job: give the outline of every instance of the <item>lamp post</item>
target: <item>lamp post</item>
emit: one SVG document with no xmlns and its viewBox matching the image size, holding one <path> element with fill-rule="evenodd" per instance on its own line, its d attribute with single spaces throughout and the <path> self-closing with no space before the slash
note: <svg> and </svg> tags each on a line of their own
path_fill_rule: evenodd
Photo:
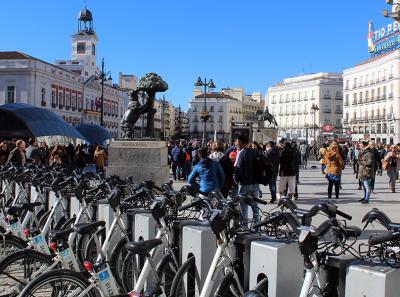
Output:
<svg viewBox="0 0 400 297">
<path fill-rule="evenodd" d="M 193 84 L 197 87 L 204 87 L 204 111 L 203 111 L 201 116 L 201 120 L 203 120 L 203 128 L 202 145 L 205 146 L 206 144 L 206 123 L 210 117 L 207 111 L 206 99 L 207 99 L 206 95 L 207 87 L 210 89 L 211 88 L 215 88 L 215 85 L 212 79 L 211 78 L 208 82 L 206 78 L 202 81 L 201 77 L 198 77 L 197 83 Z"/>
<path fill-rule="evenodd" d="M 309 127 L 308 123 L 305 123 L 306 133 L 306 143 L 308 146 L 308 131 Z"/>
<path fill-rule="evenodd" d="M 96 72 L 96 75 L 101 82 L 101 96 L 100 121 L 100 126 L 104 127 L 104 122 L 103 118 L 104 114 L 104 82 L 110 80 L 112 80 L 111 73 L 111 71 L 106 72 L 105 69 L 104 57 L 103 59 L 102 57 L 101 72 L 99 73 Z M 107 77 L 108 75 L 108 79 Z"/>
<path fill-rule="evenodd" d="M 311 113 L 315 114 L 314 115 L 314 123 L 313 127 L 314 133 L 314 141 L 315 145 L 317 143 L 316 130 L 317 126 L 316 121 L 316 116 L 317 112 L 319 109 L 318 105 L 314 103 L 313 103 L 311 107 Z"/>
</svg>

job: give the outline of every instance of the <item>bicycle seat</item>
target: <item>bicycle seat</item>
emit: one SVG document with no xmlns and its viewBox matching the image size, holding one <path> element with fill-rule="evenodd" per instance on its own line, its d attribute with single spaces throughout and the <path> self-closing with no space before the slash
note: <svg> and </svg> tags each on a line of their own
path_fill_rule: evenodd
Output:
<svg viewBox="0 0 400 297">
<path fill-rule="evenodd" d="M 136 254 L 147 255 L 148 255 L 151 250 L 156 247 L 162 244 L 162 240 L 158 239 L 151 239 L 151 240 L 132 242 L 130 242 L 126 244 L 126 249 Z"/>
<path fill-rule="evenodd" d="M 352 237 L 356 238 L 360 236 L 362 231 L 361 228 L 360 228 L 356 226 L 348 226 L 344 228 L 345 234 L 346 232 L 347 237 Z"/>
<path fill-rule="evenodd" d="M 82 235 L 87 234 L 91 234 L 96 232 L 98 227 L 102 227 L 105 226 L 105 221 L 96 221 L 98 222 L 90 223 L 82 223 L 74 225 L 74 229 L 77 233 Z"/>
<path fill-rule="evenodd" d="M 10 215 L 18 216 L 21 215 L 22 211 L 26 210 L 30 211 L 34 211 L 34 208 L 38 206 L 40 206 L 43 204 L 40 202 L 36 202 L 32 203 L 26 203 L 18 205 L 11 206 L 6 209 L 6 213 Z"/>
<path fill-rule="evenodd" d="M 74 232 L 74 229 L 72 228 L 67 228 L 69 229 L 61 230 L 56 230 L 50 231 L 49 236 L 50 240 L 55 241 L 62 240 L 67 241 L 70 234 L 70 233 Z"/>
</svg>

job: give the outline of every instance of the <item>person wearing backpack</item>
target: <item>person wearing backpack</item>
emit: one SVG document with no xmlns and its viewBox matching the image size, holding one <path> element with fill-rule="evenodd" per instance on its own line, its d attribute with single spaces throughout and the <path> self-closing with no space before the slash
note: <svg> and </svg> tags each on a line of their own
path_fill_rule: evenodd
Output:
<svg viewBox="0 0 400 297">
<path fill-rule="evenodd" d="M 182 166 L 182 151 L 180 147 L 179 146 L 179 142 L 177 141 L 174 147 L 171 151 L 171 155 L 172 167 L 173 178 L 175 181 L 180 178 L 179 171 Z"/>
<path fill-rule="evenodd" d="M 267 145 L 267 148 L 265 154 L 270 160 L 272 163 L 272 168 L 273 168 L 270 180 L 268 185 L 270 190 L 271 196 L 271 198 L 270 203 L 274 203 L 277 199 L 277 188 L 276 190 L 277 177 L 279 173 L 280 153 L 274 141 L 269 141 Z"/>
</svg>

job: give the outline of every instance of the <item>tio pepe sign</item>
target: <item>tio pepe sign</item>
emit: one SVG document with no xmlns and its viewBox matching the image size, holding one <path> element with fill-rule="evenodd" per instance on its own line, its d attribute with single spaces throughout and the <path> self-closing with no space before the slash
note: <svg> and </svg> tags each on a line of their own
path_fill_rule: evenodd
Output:
<svg viewBox="0 0 400 297">
<path fill-rule="evenodd" d="M 374 56 L 375 56 L 391 51 L 400 47 L 400 26 L 399 22 L 395 21 L 382 28 L 378 30 L 374 30 L 372 21 L 369 22 L 368 46 L 369 52 Z"/>
</svg>

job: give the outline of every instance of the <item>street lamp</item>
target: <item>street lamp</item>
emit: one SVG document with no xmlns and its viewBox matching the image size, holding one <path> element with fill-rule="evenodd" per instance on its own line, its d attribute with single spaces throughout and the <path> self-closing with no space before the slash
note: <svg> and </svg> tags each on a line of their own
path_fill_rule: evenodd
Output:
<svg viewBox="0 0 400 297">
<path fill-rule="evenodd" d="M 387 9 L 383 10 L 383 16 L 386 18 L 391 18 L 397 21 L 400 21 L 400 2 L 397 0 L 386 0 L 386 4 L 391 5 L 393 6 L 390 13 Z"/>
<path fill-rule="evenodd" d="M 205 146 L 206 144 L 206 123 L 210 117 L 207 111 L 207 107 L 206 103 L 207 97 L 206 96 L 207 87 L 210 89 L 215 88 L 215 85 L 212 79 L 210 79 L 207 83 L 207 79 L 205 78 L 203 82 L 200 76 L 199 76 L 197 81 L 194 85 L 197 87 L 204 87 L 204 110 L 200 118 L 203 120 L 203 128 L 202 145 Z"/>
<path fill-rule="evenodd" d="M 308 123 L 305 123 L 306 135 L 306 143 L 308 146 L 308 131 L 309 127 Z"/>
<path fill-rule="evenodd" d="M 111 81 L 112 79 L 111 75 L 111 71 L 106 72 L 105 69 L 104 57 L 103 59 L 102 57 L 101 71 L 100 73 L 96 72 L 97 79 L 100 79 L 101 83 L 101 96 L 100 121 L 100 126 L 104 126 L 103 116 L 104 114 L 104 82 L 107 81 Z M 108 75 L 108 79 L 107 77 Z"/>
<path fill-rule="evenodd" d="M 316 144 L 317 139 L 316 134 L 316 127 L 317 129 L 316 120 L 316 116 L 317 112 L 319 109 L 318 105 L 314 103 L 313 103 L 311 107 L 311 113 L 315 114 L 314 115 L 314 123 L 313 127 L 314 133 L 314 143 Z"/>
</svg>

